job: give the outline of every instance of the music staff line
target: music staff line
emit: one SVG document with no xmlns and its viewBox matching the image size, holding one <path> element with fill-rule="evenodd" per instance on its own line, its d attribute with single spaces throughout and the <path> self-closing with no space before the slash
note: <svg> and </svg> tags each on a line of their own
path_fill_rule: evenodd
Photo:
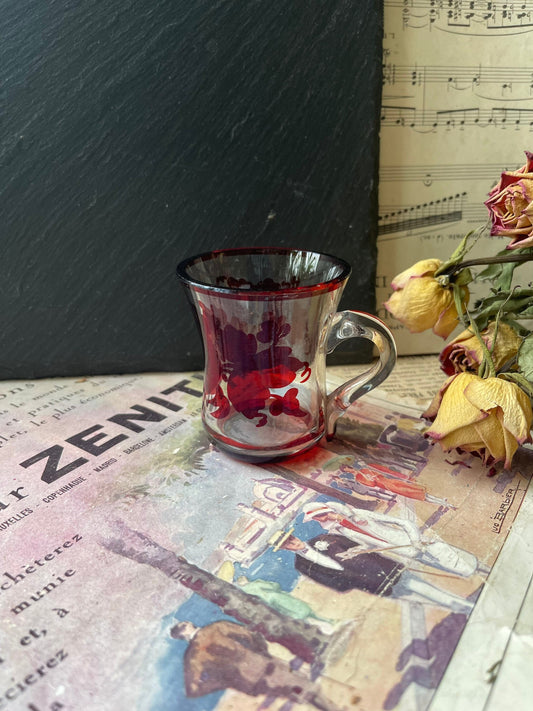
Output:
<svg viewBox="0 0 533 711">
<path fill-rule="evenodd" d="M 533 69 L 529 67 L 503 67 L 467 66 L 400 65 L 386 61 L 383 66 L 383 85 L 388 86 L 394 86 L 398 84 L 406 84 L 412 86 L 424 86 L 428 84 L 441 84 L 458 89 L 470 88 L 476 90 L 486 85 L 490 86 L 495 85 L 503 92 L 511 92 L 515 85 L 524 85 L 528 87 L 530 95 L 533 96 Z"/>
<path fill-rule="evenodd" d="M 499 163 L 475 164 L 465 164 L 403 165 L 380 165 L 380 182 L 405 182 L 409 181 L 420 182 L 429 187 L 436 181 L 462 181 L 473 180 L 477 182 L 481 180 L 488 180 L 487 191 L 495 181 L 496 177 L 504 170 L 516 170 L 521 166 L 517 164 L 506 167 Z"/>
<path fill-rule="evenodd" d="M 385 7 L 421 10 L 428 10 L 435 9 L 448 11 L 454 9 L 458 12 L 464 12 L 463 7 L 468 12 L 478 12 L 489 13 L 509 11 L 510 12 L 518 9 L 522 12 L 533 12 L 533 0 L 524 0 L 512 3 L 487 0 L 384 0 Z"/>
<path fill-rule="evenodd" d="M 467 34 L 475 30 L 474 34 L 484 34 L 483 29 L 488 36 L 495 33 L 530 32 L 533 28 L 533 3 L 529 0 L 514 3 L 492 2 L 476 0 L 385 0 L 385 8 L 396 8 L 401 10 L 403 26 L 415 29 L 430 28 L 434 27 Z"/>
<path fill-rule="evenodd" d="M 525 126 L 533 132 L 533 109 L 500 107 L 495 107 L 490 109 L 476 108 L 449 109 L 443 110 L 432 110 L 398 106 L 383 105 L 381 112 L 381 122 L 383 126 L 394 127 L 405 127 L 427 132 L 442 128 L 449 129 L 469 127 L 478 127 L 485 128 L 490 127 L 502 129 L 511 128 L 519 129 Z"/>
<path fill-rule="evenodd" d="M 487 213 L 483 205 L 467 203 L 467 192 L 421 204 L 404 207 L 400 206 L 388 206 L 380 205 L 380 214 L 378 224 L 378 236 L 382 242 L 388 238 L 383 239 L 384 235 L 393 235 L 397 233 L 422 229 L 436 228 L 442 225 L 465 221 L 480 224 L 487 219 Z M 391 236 L 387 239 L 396 239 L 397 237 Z"/>
</svg>

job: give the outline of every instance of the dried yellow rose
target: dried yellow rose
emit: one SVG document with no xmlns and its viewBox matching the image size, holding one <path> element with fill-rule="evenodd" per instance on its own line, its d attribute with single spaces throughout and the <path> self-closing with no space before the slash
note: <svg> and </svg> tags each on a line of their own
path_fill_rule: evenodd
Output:
<svg viewBox="0 0 533 711">
<path fill-rule="evenodd" d="M 505 467 L 509 467 L 519 444 L 532 441 L 530 432 L 533 418 L 531 401 L 527 394 L 515 383 L 497 377 L 481 378 L 474 374 L 464 372 L 449 378 L 434 399 L 424 416 L 434 422 L 426 434 L 434 440 L 446 451 L 454 449 L 479 454 L 486 463 L 503 461 Z"/>
<path fill-rule="evenodd" d="M 387 310 L 413 333 L 417 333 L 431 328 L 438 335 L 444 338 L 448 337 L 458 323 L 458 314 L 455 304 L 452 287 L 443 285 L 433 276 L 442 264 L 440 259 L 427 259 L 418 262 L 408 269 L 396 276 L 392 283 L 393 293 L 384 305 Z M 462 286 L 462 298 L 463 308 L 468 302 L 469 294 L 467 288 Z"/>
</svg>

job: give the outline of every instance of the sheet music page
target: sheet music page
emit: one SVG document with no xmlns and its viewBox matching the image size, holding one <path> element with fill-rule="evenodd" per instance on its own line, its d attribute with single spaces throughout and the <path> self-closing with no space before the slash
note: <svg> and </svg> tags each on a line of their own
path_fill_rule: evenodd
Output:
<svg viewBox="0 0 533 711">
<path fill-rule="evenodd" d="M 377 293 L 378 308 L 389 297 L 391 279 L 418 260 L 431 257 L 446 259 L 467 232 L 486 223 L 489 214 L 483 203 L 502 171 L 515 169 L 525 163 L 524 151 L 533 149 L 533 67 L 531 61 L 531 33 L 533 29 L 533 0 L 514 3 L 450 0 L 384 0 L 384 65 L 381 128 Z M 444 341 L 431 333 L 412 335 L 381 308 L 378 312 L 393 330 L 402 354 L 439 352 Z M 481 251 L 492 254 L 506 246 L 507 238 L 494 238 L 494 247 L 485 236 L 470 254 L 478 257 Z M 525 281 L 532 280 L 531 269 L 523 272 Z"/>
</svg>

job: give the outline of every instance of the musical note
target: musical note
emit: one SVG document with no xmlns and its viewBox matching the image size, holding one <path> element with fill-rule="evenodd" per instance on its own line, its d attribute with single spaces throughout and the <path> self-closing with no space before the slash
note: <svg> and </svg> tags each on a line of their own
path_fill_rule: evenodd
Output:
<svg viewBox="0 0 533 711">
<path fill-rule="evenodd" d="M 378 223 L 378 236 L 395 233 L 438 226 L 447 223 L 457 222 L 465 219 L 465 204 L 466 192 L 408 207 L 394 207 L 390 212 L 380 215 Z M 380 208 L 386 210 L 386 205 Z"/>
<path fill-rule="evenodd" d="M 504 128 L 508 126 L 515 127 L 517 130 L 522 124 L 529 126 L 529 130 L 533 130 L 533 109 L 502 107 L 496 107 L 491 110 L 490 122 L 497 126 Z"/>
<path fill-rule="evenodd" d="M 467 126 L 489 127 L 503 129 L 510 127 L 518 128 L 524 127 L 531 132 L 533 128 L 533 109 L 497 107 L 483 109 L 474 107 L 470 108 L 434 110 L 424 110 L 413 107 L 383 106 L 381 113 L 382 126 L 391 127 L 406 127 L 423 132 L 434 131 L 441 127 L 448 130 L 455 129 L 463 129 Z"/>
<path fill-rule="evenodd" d="M 441 110 L 435 112 L 436 121 L 439 126 L 443 126 L 449 129 L 450 128 L 478 125 L 480 121 L 480 109 L 476 108 L 470 108 L 468 109 Z"/>
<path fill-rule="evenodd" d="M 431 31 L 440 29 L 461 34 L 477 34 L 484 33 L 488 35 L 503 34 L 514 34 L 518 32 L 528 32 L 533 30 L 533 0 L 525 0 L 521 3 L 497 3 L 484 0 L 455 0 L 451 1 L 439 0 L 385 0 L 385 8 L 390 9 L 397 9 L 401 11 L 402 27 L 412 29 L 427 29 Z"/>
<path fill-rule="evenodd" d="M 466 233 L 488 223 L 488 212 L 484 202 L 503 171 L 519 169 L 523 164 L 524 150 L 533 150 L 533 65 L 530 61 L 533 20 L 533 0 L 513 2 L 483 2 L 479 0 L 384 0 L 384 36 L 381 144 L 379 180 L 379 194 L 378 253 L 377 273 L 388 283 L 406 267 L 421 259 L 432 257 L 446 259 Z M 396 330 L 400 352 L 438 352 L 440 345 L 422 335 L 424 342 L 416 346 L 406 330 Z M 533 275 L 531 270 L 525 278 L 530 281 Z"/>
<path fill-rule="evenodd" d="M 529 99 L 533 98 L 533 72 L 531 67 L 513 67 L 455 66 L 451 65 L 437 66 L 400 65 L 388 61 L 383 67 L 383 86 L 393 86 L 404 85 L 418 88 L 428 86 L 440 84 L 445 85 L 449 91 L 463 92 L 468 90 L 485 98 L 516 98 Z"/>
<path fill-rule="evenodd" d="M 390 106 L 382 106 L 381 115 L 382 124 L 390 126 L 405 126 L 412 127 L 416 126 L 418 121 L 416 108 L 412 107 Z"/>
</svg>

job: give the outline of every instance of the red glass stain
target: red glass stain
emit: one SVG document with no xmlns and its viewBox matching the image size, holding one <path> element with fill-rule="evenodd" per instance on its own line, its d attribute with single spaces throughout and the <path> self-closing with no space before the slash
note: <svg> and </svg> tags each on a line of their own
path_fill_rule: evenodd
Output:
<svg viewBox="0 0 533 711">
<path fill-rule="evenodd" d="M 295 382 L 305 383 L 311 375 L 310 365 L 294 356 L 291 347 L 282 343 L 291 330 L 291 326 L 282 318 L 269 313 L 261 323 L 257 333 L 250 333 L 227 323 L 223 313 L 200 304 L 207 352 L 205 382 L 206 404 L 213 409 L 209 414 L 217 419 L 225 418 L 235 411 L 256 422 L 257 427 L 266 426 L 269 414 L 275 417 L 283 414 L 294 417 L 305 417 L 308 413 L 299 406 L 298 389 L 294 386 L 281 395 L 273 391 L 285 388 Z"/>
</svg>

